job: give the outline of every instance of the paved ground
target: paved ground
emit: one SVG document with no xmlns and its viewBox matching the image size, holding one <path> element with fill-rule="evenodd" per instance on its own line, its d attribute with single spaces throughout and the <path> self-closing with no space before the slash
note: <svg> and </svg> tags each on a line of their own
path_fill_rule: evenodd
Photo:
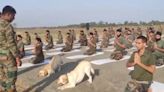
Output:
<svg viewBox="0 0 164 92">
<path fill-rule="evenodd" d="M 124 88 L 125 88 L 126 84 L 130 78 L 128 75 L 129 71 L 126 67 L 126 62 L 127 60 L 117 62 L 109 63 L 102 65 L 96 65 L 92 64 L 92 65 L 95 70 L 96 75 L 95 73 L 94 79 L 92 84 L 89 84 L 87 80 L 87 76 L 83 81 L 84 82 L 79 83 L 75 88 L 67 89 L 63 91 L 57 90 L 57 86 L 56 81 L 59 76 L 64 73 L 66 73 L 72 70 L 77 65 L 78 61 L 81 61 L 81 59 L 70 60 L 65 57 L 75 55 L 81 54 L 85 51 L 84 50 L 83 48 L 81 52 L 67 53 L 63 58 L 64 64 L 62 67 L 62 71 L 54 74 L 49 77 L 39 77 L 37 76 L 38 72 L 44 65 L 43 66 L 39 66 L 22 69 L 19 70 L 18 75 L 17 86 L 18 92 L 123 92 Z M 161 76 L 164 76 L 164 68 L 159 68 L 161 69 L 157 69 L 156 74 L 155 72 L 154 80 L 160 82 L 164 83 L 164 78 Z M 94 60 L 99 59 L 108 58 L 110 54 L 110 52 L 104 52 L 104 54 L 102 55 L 91 57 L 85 58 L 88 60 Z"/>
</svg>

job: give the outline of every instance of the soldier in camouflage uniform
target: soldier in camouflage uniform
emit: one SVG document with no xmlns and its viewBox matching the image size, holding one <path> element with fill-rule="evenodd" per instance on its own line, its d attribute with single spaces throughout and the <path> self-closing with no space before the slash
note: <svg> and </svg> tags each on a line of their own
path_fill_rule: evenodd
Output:
<svg viewBox="0 0 164 92">
<path fill-rule="evenodd" d="M 86 55 L 91 55 L 95 53 L 96 53 L 96 38 L 95 38 L 93 33 L 91 32 L 90 32 L 88 41 L 88 45 L 89 49 L 83 54 Z"/>
<path fill-rule="evenodd" d="M 60 51 L 67 52 L 72 50 L 72 45 L 73 47 L 72 42 L 73 41 L 70 33 L 67 33 L 67 36 L 65 42 L 65 47 Z"/>
<path fill-rule="evenodd" d="M 93 33 L 96 40 L 96 43 L 99 42 L 99 36 L 96 29 L 94 29 L 94 33 Z"/>
<path fill-rule="evenodd" d="M 135 37 L 133 35 L 132 31 L 129 29 L 127 29 L 127 31 L 124 35 L 125 39 L 127 42 L 127 47 L 128 49 L 133 47 L 133 45 L 132 44 L 135 39 Z"/>
<path fill-rule="evenodd" d="M 44 61 L 44 56 L 42 48 L 42 43 L 40 38 L 36 38 L 35 41 L 36 39 L 35 46 L 35 47 L 33 51 L 31 52 L 36 56 L 29 61 L 34 64 L 40 63 Z"/>
<path fill-rule="evenodd" d="M 1 11 L 0 13 L 0 18 L 1 16 Z"/>
<path fill-rule="evenodd" d="M 102 40 L 100 48 L 107 48 L 109 44 L 109 36 L 106 29 L 104 29 L 102 37 Z"/>
<path fill-rule="evenodd" d="M 80 46 L 87 46 L 87 39 L 86 35 L 82 29 L 80 32 L 79 40 Z"/>
<path fill-rule="evenodd" d="M 19 53 L 20 58 L 23 58 L 25 55 L 24 44 L 22 40 L 22 36 L 21 35 L 17 35 L 17 45 Z"/>
<path fill-rule="evenodd" d="M 53 42 L 53 38 L 50 34 L 50 31 L 48 30 L 46 30 L 46 39 L 47 45 L 45 46 L 45 50 L 52 49 L 54 45 Z"/>
<path fill-rule="evenodd" d="M 154 31 L 150 31 L 148 32 L 147 33 L 147 38 L 148 40 L 147 45 L 147 49 L 153 52 L 154 50 L 155 37 L 155 35 Z"/>
<path fill-rule="evenodd" d="M 156 32 L 155 36 L 155 40 L 156 40 L 154 44 L 154 49 L 153 56 L 154 54 L 156 61 L 157 59 L 156 64 L 157 65 L 159 65 L 157 66 L 162 65 L 164 64 L 164 40 L 162 39 L 161 38 L 162 33 L 160 32 Z"/>
<path fill-rule="evenodd" d="M 115 50 L 112 54 L 111 52 L 111 56 L 110 56 L 112 59 L 119 60 L 123 58 L 123 55 L 126 55 L 128 53 L 125 51 L 127 43 L 125 39 L 122 35 L 122 30 L 121 29 L 117 29 L 115 36 L 114 47 L 115 45 Z"/>
<path fill-rule="evenodd" d="M 73 38 L 73 40 L 76 40 L 76 34 L 74 30 L 72 30 Z"/>
<path fill-rule="evenodd" d="M 150 88 L 153 80 L 153 76 L 155 72 L 156 68 L 155 70 L 155 59 L 153 55 L 150 51 L 146 49 L 147 38 L 143 36 L 139 36 L 138 38 L 137 36 L 136 42 L 136 46 L 138 50 L 133 53 L 127 63 L 127 67 L 131 67 L 134 66 L 134 70 L 131 71 L 129 75 L 131 76 L 131 81 L 128 82 L 124 92 L 150 92 Z"/>
<path fill-rule="evenodd" d="M 16 83 L 17 75 L 17 67 L 21 65 L 20 56 L 19 58 L 18 49 L 16 44 L 16 40 L 14 38 L 14 30 L 11 24 L 10 24 L 14 19 L 16 12 L 14 8 L 10 6 L 5 6 L 2 11 L 2 15 L 0 19 L 0 92 L 16 92 L 15 81 Z"/>
<path fill-rule="evenodd" d="M 58 30 L 58 39 L 57 44 L 62 44 L 63 42 L 63 37 L 60 30 L 59 32 Z"/>
<path fill-rule="evenodd" d="M 25 43 L 23 44 L 28 45 L 32 44 L 31 43 L 31 38 L 28 32 L 25 32 Z"/>
</svg>

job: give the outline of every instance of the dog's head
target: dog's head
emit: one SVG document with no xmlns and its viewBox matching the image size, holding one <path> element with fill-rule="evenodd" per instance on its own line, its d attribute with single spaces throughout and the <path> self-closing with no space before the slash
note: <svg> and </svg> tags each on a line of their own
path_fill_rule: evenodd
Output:
<svg viewBox="0 0 164 92">
<path fill-rule="evenodd" d="M 43 77 L 48 75 L 48 71 L 46 70 L 40 70 L 38 75 L 39 77 Z"/>
<path fill-rule="evenodd" d="M 68 77 L 65 73 L 64 75 L 61 75 L 58 79 L 57 83 L 59 86 L 64 85 L 68 83 Z"/>
</svg>

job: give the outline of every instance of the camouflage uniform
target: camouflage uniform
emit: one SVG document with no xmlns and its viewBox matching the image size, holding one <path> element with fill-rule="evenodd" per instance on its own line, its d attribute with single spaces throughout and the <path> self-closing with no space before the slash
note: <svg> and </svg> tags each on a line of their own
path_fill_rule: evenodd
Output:
<svg viewBox="0 0 164 92">
<path fill-rule="evenodd" d="M 164 64 L 164 52 L 161 52 L 157 50 L 156 49 L 153 53 L 153 56 L 154 54 L 156 61 L 157 59 L 156 64 L 156 65 L 160 65 Z M 162 40 L 160 40 L 156 42 L 157 46 L 162 49 L 164 49 L 164 41 Z M 161 60 L 161 61 L 160 62 L 160 60 Z"/>
<path fill-rule="evenodd" d="M 42 49 L 42 43 L 38 43 L 40 44 L 36 44 L 35 47 L 35 57 L 30 60 L 31 63 L 35 64 L 39 63 L 44 62 L 44 55 Z"/>
<path fill-rule="evenodd" d="M 104 34 L 103 32 L 103 35 L 101 45 L 100 47 L 103 48 L 107 48 L 109 44 L 109 33 L 108 35 L 106 31 Z"/>
<path fill-rule="evenodd" d="M 138 64 L 134 66 L 134 70 L 131 71 L 129 75 L 130 75 L 132 80 L 129 82 L 128 83 L 126 87 L 124 92 L 148 92 L 148 90 L 152 82 L 153 78 L 153 74 L 149 72 L 143 68 L 142 67 L 141 68 Z M 141 64 L 142 62 L 143 64 L 148 66 L 153 65 L 155 65 L 155 59 L 152 53 L 146 49 L 145 50 L 143 54 L 143 55 L 140 56 L 141 60 Z M 128 63 L 133 63 L 134 61 L 134 56 L 136 52 L 134 52 L 131 56 L 129 60 L 128 59 Z"/>
<path fill-rule="evenodd" d="M 25 43 L 23 44 L 27 45 L 30 45 L 31 43 L 31 38 L 29 34 L 27 34 L 25 39 Z"/>
<path fill-rule="evenodd" d="M 18 51 L 16 43 L 16 39 L 15 41 L 14 36 L 15 38 L 14 34 L 14 30 L 11 24 L 8 22 L 2 19 L 0 19 L 0 58 L 2 59 L 2 57 L 6 57 L 7 55 L 7 58 L 3 60 L 1 60 L 0 61 L 0 87 L 4 90 L 1 92 L 6 92 L 8 90 L 16 90 L 15 85 L 16 80 L 17 76 L 17 72 L 16 59 L 15 57 L 18 57 Z"/>
<path fill-rule="evenodd" d="M 96 53 L 96 38 L 93 37 L 93 38 L 89 39 L 90 40 L 90 42 L 88 42 L 88 47 L 90 48 L 84 53 L 85 55 L 92 55 L 93 54 Z M 91 43 L 94 45 L 95 45 L 95 46 L 92 46 Z M 90 43 L 90 42 L 92 42 Z"/>
<path fill-rule="evenodd" d="M 49 43 L 45 46 L 45 50 L 52 49 L 54 45 L 53 42 L 53 38 L 49 33 L 46 38 L 46 42 Z"/>
<path fill-rule="evenodd" d="M 63 42 L 63 37 L 61 33 L 58 34 L 58 39 L 57 44 L 62 44 Z"/>
<path fill-rule="evenodd" d="M 79 38 L 80 46 L 87 46 L 87 38 L 85 34 L 80 34 Z"/>
<path fill-rule="evenodd" d="M 73 41 L 72 38 L 73 40 L 72 35 L 71 37 L 70 35 L 66 37 L 65 47 L 60 51 L 67 52 L 72 50 L 72 45 L 73 47 L 72 42 Z"/>
<path fill-rule="evenodd" d="M 19 53 L 20 58 L 23 58 L 25 55 L 24 46 L 24 44 L 21 39 L 20 41 L 18 41 L 17 45 Z M 20 51 L 21 50 L 23 51 Z"/>
<path fill-rule="evenodd" d="M 115 51 L 112 53 L 111 54 L 110 58 L 117 60 L 119 60 L 123 58 L 123 55 L 126 55 L 128 53 L 124 50 L 126 49 L 121 47 L 117 44 L 115 44 Z M 119 43 L 125 45 L 126 47 L 127 43 L 124 37 L 122 36 L 118 37 L 120 38 L 115 38 L 118 39 Z"/>
</svg>

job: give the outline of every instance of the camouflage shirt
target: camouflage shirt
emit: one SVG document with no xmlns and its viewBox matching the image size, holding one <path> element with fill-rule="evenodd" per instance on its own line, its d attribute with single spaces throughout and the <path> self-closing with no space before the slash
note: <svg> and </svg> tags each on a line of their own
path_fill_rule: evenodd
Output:
<svg viewBox="0 0 164 92">
<path fill-rule="evenodd" d="M 11 55 L 15 57 L 17 57 L 19 55 L 18 52 L 18 51 L 15 38 L 14 39 L 15 35 L 14 33 L 15 33 L 13 28 L 11 24 L 8 22 L 2 19 L 0 19 L 0 49 L 1 53 L 0 51 L 1 54 L 6 54 L 10 56 Z"/>
</svg>

